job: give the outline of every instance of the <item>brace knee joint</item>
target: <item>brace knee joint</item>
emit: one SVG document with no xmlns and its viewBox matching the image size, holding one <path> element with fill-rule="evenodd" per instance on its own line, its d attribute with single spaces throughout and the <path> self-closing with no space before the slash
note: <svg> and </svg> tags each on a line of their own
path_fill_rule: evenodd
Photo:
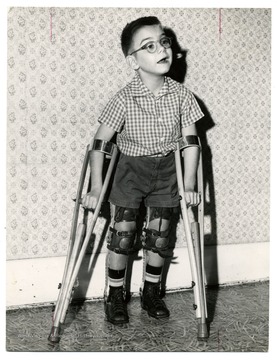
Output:
<svg viewBox="0 0 277 360">
<path fill-rule="evenodd" d="M 108 238 L 107 244 L 107 248 L 112 251 L 119 254 L 123 254 L 127 255 L 135 251 L 136 251 L 134 247 L 136 238 L 136 228 L 131 230 L 117 230 L 114 226 L 110 226 L 110 234 Z M 136 209 L 125 208 L 116 206 L 113 206 L 112 211 L 112 218 L 113 224 L 117 223 L 126 222 L 136 222 L 138 210 Z"/>
<path fill-rule="evenodd" d="M 144 236 L 142 241 L 143 247 L 144 249 L 149 250 L 155 253 L 157 253 L 162 257 L 168 257 L 167 252 L 169 249 L 169 238 L 168 236 L 169 232 L 168 230 L 164 231 L 160 231 L 153 229 L 144 229 Z"/>
<path fill-rule="evenodd" d="M 136 231 L 119 231 L 111 227 L 110 228 L 110 236 L 108 240 L 107 248 L 110 250 L 115 252 L 119 254 L 123 254 L 127 255 L 135 251 L 134 246 L 135 241 L 136 237 Z"/>
<path fill-rule="evenodd" d="M 168 257 L 172 255 L 170 255 L 169 240 L 169 225 L 166 230 L 162 231 L 160 230 L 148 228 L 143 228 L 144 235 L 142 240 L 143 248 L 159 254 L 162 257 Z M 160 219 L 160 227 L 162 223 L 162 220 L 166 220 L 171 221 L 173 211 L 173 208 L 155 208 L 148 208 L 148 225 L 151 220 Z"/>
</svg>

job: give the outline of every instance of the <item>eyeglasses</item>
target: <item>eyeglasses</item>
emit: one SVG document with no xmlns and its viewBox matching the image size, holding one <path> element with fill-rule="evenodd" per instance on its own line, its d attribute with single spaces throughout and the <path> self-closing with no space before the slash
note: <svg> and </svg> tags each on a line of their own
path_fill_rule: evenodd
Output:
<svg viewBox="0 0 277 360">
<path fill-rule="evenodd" d="M 166 49 L 170 48 L 172 43 L 172 39 L 169 37 L 164 37 L 157 41 L 150 41 L 138 49 L 129 54 L 130 55 L 132 55 L 137 52 L 141 50 L 146 50 L 150 53 L 155 53 L 157 50 L 157 43 L 159 43 L 162 47 Z"/>
</svg>

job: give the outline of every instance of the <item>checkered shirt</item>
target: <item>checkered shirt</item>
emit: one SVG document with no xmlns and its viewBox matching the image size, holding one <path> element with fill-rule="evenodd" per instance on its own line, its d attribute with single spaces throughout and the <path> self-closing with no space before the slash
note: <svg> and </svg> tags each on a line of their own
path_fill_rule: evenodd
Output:
<svg viewBox="0 0 277 360">
<path fill-rule="evenodd" d="M 168 77 L 165 77 L 164 84 L 157 97 L 145 86 L 137 74 L 130 83 L 121 90 L 110 100 L 99 118 L 99 122 L 104 124 L 117 132 L 117 145 L 121 152 L 130 156 L 165 156 L 176 149 L 176 143 L 181 135 L 181 128 L 186 127 L 194 123 L 204 116 L 193 94 L 183 85 L 175 81 Z"/>
</svg>

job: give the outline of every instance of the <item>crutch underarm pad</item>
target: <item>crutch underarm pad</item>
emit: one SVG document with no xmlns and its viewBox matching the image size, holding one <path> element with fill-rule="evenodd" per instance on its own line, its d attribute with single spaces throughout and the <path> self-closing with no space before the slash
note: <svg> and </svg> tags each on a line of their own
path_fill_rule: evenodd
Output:
<svg viewBox="0 0 277 360">
<path fill-rule="evenodd" d="M 182 149 L 183 149 L 194 146 L 199 147 L 197 148 L 201 149 L 201 145 L 199 137 L 195 135 L 189 135 L 184 137 L 179 140 L 179 148 Z"/>
<path fill-rule="evenodd" d="M 89 150 L 93 150 L 102 152 L 108 155 L 112 155 L 113 151 L 116 146 L 115 144 L 109 141 L 107 141 L 99 139 L 94 139 L 93 143 L 90 146 Z"/>
</svg>

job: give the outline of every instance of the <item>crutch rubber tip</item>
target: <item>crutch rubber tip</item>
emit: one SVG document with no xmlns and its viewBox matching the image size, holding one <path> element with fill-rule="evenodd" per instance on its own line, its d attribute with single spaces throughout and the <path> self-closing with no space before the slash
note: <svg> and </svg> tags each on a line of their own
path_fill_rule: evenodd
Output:
<svg viewBox="0 0 277 360">
<path fill-rule="evenodd" d="M 61 337 L 60 336 L 60 328 L 55 326 L 52 326 L 51 331 L 48 337 L 48 341 L 53 344 L 57 343 L 59 342 Z"/>
<path fill-rule="evenodd" d="M 209 337 L 208 334 L 207 324 L 205 323 L 199 323 L 198 326 L 198 334 L 197 336 L 198 340 L 205 340 Z"/>
</svg>

